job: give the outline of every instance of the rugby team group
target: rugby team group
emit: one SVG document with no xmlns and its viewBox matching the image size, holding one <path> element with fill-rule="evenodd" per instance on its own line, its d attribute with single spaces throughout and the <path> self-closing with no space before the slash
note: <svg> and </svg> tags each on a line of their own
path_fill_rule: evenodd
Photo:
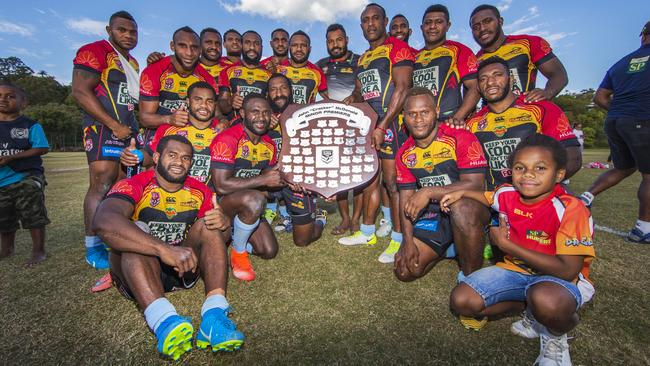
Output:
<svg viewBox="0 0 650 366">
<path fill-rule="evenodd" d="M 316 194 L 286 179 L 278 167 L 283 125 L 279 117 L 290 104 L 314 104 L 318 96 L 348 104 L 367 102 L 379 117 L 368 136 L 381 161 L 379 171 L 367 184 L 335 196 L 342 221 L 330 231 L 342 246 L 375 245 L 381 236 L 391 239 L 378 261 L 392 264 L 396 279 L 409 282 L 424 276 L 443 258 L 456 258 L 460 270 L 450 297 L 450 308 L 466 329 L 480 330 L 491 317 L 516 311 L 523 316 L 510 327 L 517 336 L 540 339 L 539 365 L 571 365 L 567 333 L 579 323 L 578 311 L 596 293 L 588 274 L 595 253 L 590 209 L 594 196 L 638 170 L 644 176 L 639 191 L 639 219 L 627 239 L 639 243 L 650 243 L 649 165 L 639 157 L 650 142 L 641 140 L 650 130 L 648 104 L 640 108 L 631 85 L 650 84 L 650 73 L 646 69 L 650 40 L 650 23 L 641 31 L 642 47 L 610 69 L 596 93 L 595 102 L 609 111 L 606 129 L 615 168 L 603 174 L 588 191 L 576 197 L 567 188 L 568 179 L 582 168 L 582 144 L 562 110 L 551 101 L 568 83 L 567 71 L 544 38 L 528 35 L 505 35 L 498 8 L 480 4 L 468 19 L 479 53 L 447 37 L 451 24 L 449 10 L 439 3 L 425 8 L 420 28 L 426 45 L 419 51 L 407 45 L 412 31 L 405 15 L 388 17 L 383 6 L 372 2 L 363 9 L 359 22 L 369 48 L 359 56 L 348 49 L 348 37 L 342 24 L 331 24 L 325 33 L 329 57 L 310 63 L 311 40 L 307 32 L 276 29 L 270 35 L 273 55 L 262 60 L 263 40 L 258 32 L 207 28 L 198 33 L 186 25 L 172 33 L 169 57 L 162 52 L 150 52 L 143 72 L 129 52 L 138 44 L 138 24 L 126 10 L 113 13 L 106 27 L 108 39 L 81 46 L 74 59 L 72 94 L 83 111 L 83 127 L 90 182 L 84 201 L 86 262 L 96 269 L 110 270 L 106 278 L 125 298 L 137 302 L 163 356 L 177 359 L 194 346 L 225 352 L 239 349 L 246 338 L 229 317 L 231 309 L 225 295 L 229 273 L 242 282 L 256 279 L 250 256 L 271 260 L 279 253 L 275 232 L 292 232 L 294 245 L 305 247 L 321 238 L 328 214 L 318 207 Z M 49 148 L 41 125 L 21 114 L 27 103 L 24 90 L 7 83 L 0 85 L 0 142 L 5 142 L 0 159 L 0 189 L 2 258 L 12 254 L 19 223 L 31 232 L 34 247 L 29 266 L 45 261 L 45 227 L 49 222 L 44 204 L 42 156 Z M 206 286 L 198 331 L 189 318 L 178 315 L 164 292 L 191 288 L 200 277 Z M 535 85 L 538 70 L 548 79 L 543 89 Z M 496 264 L 484 267 L 484 258 Z"/>
</svg>

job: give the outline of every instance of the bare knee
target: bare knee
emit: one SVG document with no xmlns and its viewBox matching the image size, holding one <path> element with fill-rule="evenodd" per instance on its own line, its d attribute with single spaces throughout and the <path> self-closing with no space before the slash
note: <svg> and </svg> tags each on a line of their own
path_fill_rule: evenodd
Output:
<svg viewBox="0 0 650 366">
<path fill-rule="evenodd" d="M 454 313 L 467 316 L 475 316 L 485 309 L 484 299 L 474 290 L 469 286 L 463 283 L 461 283 L 452 290 L 450 297 L 450 307 Z"/>
<path fill-rule="evenodd" d="M 424 275 L 424 274 L 423 270 L 420 270 L 419 267 L 415 271 L 407 270 L 403 272 L 396 268 L 394 270 L 395 277 L 400 281 L 403 282 L 411 282 L 420 278 Z"/>
<path fill-rule="evenodd" d="M 244 212 L 254 217 L 259 217 L 262 213 L 266 200 L 265 196 L 262 192 L 258 191 L 250 191 L 249 193 L 243 196 L 241 200 L 241 204 L 244 208 Z"/>
<path fill-rule="evenodd" d="M 566 323 L 574 316 L 577 306 L 575 299 L 562 285 L 549 282 L 543 282 L 535 285 L 530 288 L 527 293 L 527 302 L 533 315 L 537 321 L 547 326 L 553 327 L 558 323 Z"/>
<path fill-rule="evenodd" d="M 277 256 L 279 248 L 277 244 L 278 243 L 266 243 L 260 247 L 258 251 L 257 247 L 256 250 L 255 254 L 261 258 L 267 260 L 275 258 Z"/>
<path fill-rule="evenodd" d="M 464 198 L 451 205 L 451 214 L 452 224 L 466 232 L 471 231 L 483 231 L 483 227 L 486 225 L 488 217 L 488 210 L 478 202 L 471 199 Z"/>
</svg>

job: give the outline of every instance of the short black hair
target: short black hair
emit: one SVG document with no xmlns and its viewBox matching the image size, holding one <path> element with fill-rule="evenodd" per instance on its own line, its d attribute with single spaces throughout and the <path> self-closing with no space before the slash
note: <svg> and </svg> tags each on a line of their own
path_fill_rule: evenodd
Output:
<svg viewBox="0 0 650 366">
<path fill-rule="evenodd" d="M 257 32 L 253 30 L 247 30 L 241 35 L 242 39 L 245 35 L 250 34 L 255 34 L 262 42 L 262 38 L 261 35 Z"/>
<path fill-rule="evenodd" d="M 408 22 L 408 18 L 406 18 L 406 16 L 400 13 L 399 13 L 395 15 L 391 18 L 391 22 L 397 18 L 403 18 L 407 21 L 405 22 L 410 25 L 409 20 Z"/>
<path fill-rule="evenodd" d="M 112 14 L 109 19 L 109 25 L 113 23 L 113 22 L 116 18 L 120 18 L 128 20 L 133 22 L 136 23 L 135 19 L 134 18 L 131 14 L 126 11 L 122 10 L 121 10 Z"/>
<path fill-rule="evenodd" d="M 0 81 L 0 87 L 7 87 L 14 90 L 15 93 L 25 100 L 27 99 L 27 95 L 24 89 L 8 81 Z"/>
<path fill-rule="evenodd" d="M 487 4 L 483 4 L 478 6 L 471 12 L 470 18 L 470 22 L 473 16 L 477 13 L 484 10 L 489 10 L 493 12 L 497 18 L 501 18 L 500 12 L 497 7 Z"/>
<path fill-rule="evenodd" d="M 200 39 L 199 35 L 190 27 L 188 26 L 184 26 L 182 27 L 177 29 L 173 34 L 172 40 L 175 41 L 177 34 L 181 32 L 191 33 L 195 35 L 198 39 Z"/>
<path fill-rule="evenodd" d="M 339 30 L 345 35 L 343 36 L 347 36 L 344 26 L 338 23 L 334 23 L 329 25 L 326 30 L 326 36 L 331 32 L 333 32 Z"/>
<path fill-rule="evenodd" d="M 370 7 L 372 6 L 376 6 L 377 7 L 381 10 L 382 14 L 383 17 L 386 18 L 386 12 L 384 8 L 380 5 L 377 3 L 370 3 L 365 6 L 364 11 Z"/>
<path fill-rule="evenodd" d="M 311 41 L 309 35 L 303 31 L 301 30 L 297 30 L 299 31 L 294 32 L 291 36 L 289 40 L 290 43 L 292 38 L 296 36 L 304 36 L 307 38 L 309 45 L 311 45 Z"/>
<path fill-rule="evenodd" d="M 402 105 L 406 105 L 406 101 L 411 97 L 425 95 L 430 97 L 433 104 L 435 107 L 435 103 L 436 99 L 431 90 L 427 88 L 423 87 L 419 87 L 418 86 L 408 89 L 404 98 L 404 104 Z"/>
<path fill-rule="evenodd" d="M 263 95 L 259 93 L 252 92 L 252 93 L 247 94 L 244 98 L 242 104 L 242 109 L 246 110 L 246 107 L 250 101 L 256 99 L 260 99 L 264 100 L 268 102 L 267 98 Z"/>
<path fill-rule="evenodd" d="M 523 139 L 509 156 L 508 159 L 508 167 L 512 169 L 515 157 L 518 153 L 526 148 L 534 147 L 538 147 L 546 149 L 551 153 L 557 169 L 566 169 L 567 161 L 568 159 L 566 150 L 559 141 L 549 136 L 537 133 L 535 133 Z"/>
<path fill-rule="evenodd" d="M 435 4 L 426 8 L 426 9 L 423 15 L 422 20 L 423 24 L 427 14 L 435 12 L 439 12 L 444 13 L 447 21 L 448 23 L 450 18 L 448 9 L 445 5 L 439 4 Z"/>
<path fill-rule="evenodd" d="M 282 32 L 286 34 L 288 37 L 289 35 L 288 31 L 283 28 L 277 28 L 271 32 L 271 38 L 273 38 L 273 35 L 277 32 Z"/>
<path fill-rule="evenodd" d="M 238 35 L 241 39 L 242 35 L 236 30 L 231 28 L 224 32 L 223 37 L 225 39 L 229 33 L 234 33 Z"/>
<path fill-rule="evenodd" d="M 483 68 L 489 65 L 496 64 L 501 64 L 506 70 L 506 71 L 509 71 L 509 67 L 507 63 L 503 58 L 496 56 L 492 56 L 480 62 L 478 67 L 477 74 L 478 75 Z M 509 76 L 509 72 L 508 72 L 508 76 Z"/>
<path fill-rule="evenodd" d="M 292 84 L 291 80 L 285 75 L 281 73 L 276 72 L 271 75 L 268 80 L 267 83 L 268 84 L 270 83 L 271 79 L 277 78 L 281 78 L 286 81 L 288 86 L 291 88 Z"/>
<path fill-rule="evenodd" d="M 188 100 L 195 89 L 208 89 L 212 91 L 214 99 L 216 100 L 217 96 L 215 89 L 208 83 L 204 81 L 197 81 L 190 85 L 190 86 L 187 91 L 187 96 Z"/>
<path fill-rule="evenodd" d="M 221 39 L 221 34 L 217 29 L 210 27 L 208 27 L 201 30 L 199 39 L 200 38 L 202 40 L 205 34 L 208 33 L 212 33 L 217 34 Z"/>
<path fill-rule="evenodd" d="M 165 149 L 171 140 L 172 141 L 176 141 L 180 143 L 184 144 L 190 147 L 191 154 L 193 155 L 194 150 L 192 145 L 186 137 L 179 135 L 174 135 L 168 135 L 163 137 L 159 142 L 156 148 L 156 152 L 160 154 L 162 154 Z"/>
</svg>

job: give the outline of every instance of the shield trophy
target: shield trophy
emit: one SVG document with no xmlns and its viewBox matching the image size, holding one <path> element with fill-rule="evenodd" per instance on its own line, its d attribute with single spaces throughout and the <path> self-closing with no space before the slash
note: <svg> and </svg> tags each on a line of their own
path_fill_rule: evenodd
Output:
<svg viewBox="0 0 650 366">
<path fill-rule="evenodd" d="M 376 150 L 372 148 L 371 134 L 375 127 L 377 115 L 367 103 L 354 103 L 349 105 L 329 100 L 307 105 L 291 104 L 280 117 L 282 129 L 282 147 L 279 157 L 280 170 L 287 181 L 299 184 L 306 189 L 328 198 L 338 193 L 366 184 L 378 173 L 379 163 Z"/>
</svg>

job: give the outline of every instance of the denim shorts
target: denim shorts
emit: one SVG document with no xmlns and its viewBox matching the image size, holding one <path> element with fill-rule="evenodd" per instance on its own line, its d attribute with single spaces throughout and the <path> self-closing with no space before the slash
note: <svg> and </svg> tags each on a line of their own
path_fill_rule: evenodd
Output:
<svg viewBox="0 0 650 366">
<path fill-rule="evenodd" d="M 580 275 L 579 276 L 578 285 L 553 276 L 545 275 L 529 275 L 509 270 L 496 266 L 490 266 L 473 273 L 461 280 L 461 282 L 467 284 L 483 298 L 486 308 L 500 302 L 509 301 L 526 301 L 526 294 L 529 288 L 534 285 L 543 282 L 553 282 L 563 287 L 576 299 L 577 309 L 590 300 L 594 293 L 593 286 Z"/>
</svg>

